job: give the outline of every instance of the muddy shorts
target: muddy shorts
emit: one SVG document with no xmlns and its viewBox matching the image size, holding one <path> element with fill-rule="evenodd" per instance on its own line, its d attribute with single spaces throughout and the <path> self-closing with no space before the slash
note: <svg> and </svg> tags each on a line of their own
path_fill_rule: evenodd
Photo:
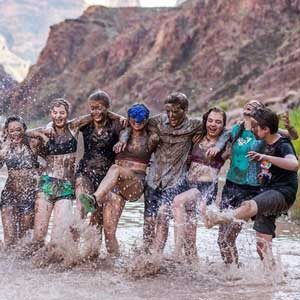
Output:
<svg viewBox="0 0 300 300">
<path fill-rule="evenodd" d="M 206 204 L 209 205 L 215 202 L 217 197 L 218 187 L 218 183 L 216 182 L 200 182 L 202 183 L 193 184 L 189 183 L 189 188 L 196 188 L 201 193 L 202 197 L 202 198 L 206 200 Z"/>
<path fill-rule="evenodd" d="M 120 180 L 116 186 L 114 187 L 113 192 L 121 196 L 128 201 L 133 202 L 134 202 L 140 199 L 140 198 L 144 192 L 145 186 L 145 174 L 140 173 L 136 173 L 135 176 L 125 179 Z"/>
<path fill-rule="evenodd" d="M 145 199 L 145 207 L 144 216 L 147 217 L 156 217 L 159 207 L 164 204 L 169 205 L 171 205 L 175 197 L 176 196 L 188 190 L 188 185 L 185 179 L 178 184 L 175 186 L 169 188 L 163 189 L 159 188 L 153 189 L 152 187 L 148 186 L 146 187 L 144 195 Z"/>
<path fill-rule="evenodd" d="M 35 188 L 33 189 L 29 187 L 26 191 L 20 192 L 10 190 L 6 188 L 4 188 L 1 194 L 0 207 L 0 208 L 13 207 L 17 209 L 20 214 L 29 214 L 34 212 L 35 201 L 36 199 L 37 189 Z"/>
<path fill-rule="evenodd" d="M 280 192 L 275 190 L 266 190 L 262 192 L 256 196 L 252 199 L 256 202 L 258 209 L 257 214 L 254 219 L 254 225 L 253 227 L 257 232 L 265 234 L 272 235 L 272 237 L 275 237 L 275 231 L 276 227 L 275 222 L 277 217 L 287 212 L 290 206 L 286 201 L 284 195 Z"/>
<path fill-rule="evenodd" d="M 260 187 L 245 185 L 240 185 L 227 180 L 223 188 L 220 206 L 221 209 L 234 208 L 236 208 L 240 206 L 244 201 L 249 200 L 253 198 L 261 192 Z"/>
<path fill-rule="evenodd" d="M 93 189 L 93 192 L 96 191 L 101 182 L 107 173 L 108 169 L 104 172 L 105 174 L 100 174 L 95 170 L 88 167 L 87 163 L 85 160 L 81 159 L 78 164 L 76 170 L 75 174 L 75 178 L 82 177 L 83 177 L 89 181 L 89 183 Z"/>
<path fill-rule="evenodd" d="M 74 185 L 69 181 L 48 176 L 49 175 L 42 175 L 39 182 L 39 191 L 43 193 L 46 199 L 49 203 L 54 204 L 59 200 L 64 199 L 74 199 L 75 197 Z"/>
</svg>

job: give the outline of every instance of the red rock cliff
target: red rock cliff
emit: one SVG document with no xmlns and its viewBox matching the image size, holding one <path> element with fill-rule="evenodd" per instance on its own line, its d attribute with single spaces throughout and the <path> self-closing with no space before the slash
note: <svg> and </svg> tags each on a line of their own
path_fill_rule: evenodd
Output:
<svg viewBox="0 0 300 300">
<path fill-rule="evenodd" d="M 28 116 L 40 117 L 46 113 L 49 100 L 57 96 L 66 96 L 73 103 L 73 113 L 80 114 L 86 110 L 85 98 L 98 87 L 112 94 L 114 108 L 123 112 L 130 103 L 143 100 L 155 111 L 162 109 L 162 101 L 169 92 L 178 90 L 187 94 L 191 100 L 191 111 L 198 111 L 219 100 L 226 101 L 236 95 L 241 95 L 245 98 L 260 95 L 267 98 L 284 94 L 292 89 L 297 91 L 300 87 L 299 73 L 300 69 L 300 1 L 286 0 L 212 0 L 208 1 L 190 0 L 180 7 L 163 9 L 129 8 L 106 8 L 98 6 L 89 7 L 79 19 L 66 21 L 51 27 L 47 44 L 41 53 L 37 63 L 31 69 L 26 79 L 10 97 L 11 107 L 18 110 L 22 108 Z"/>
</svg>

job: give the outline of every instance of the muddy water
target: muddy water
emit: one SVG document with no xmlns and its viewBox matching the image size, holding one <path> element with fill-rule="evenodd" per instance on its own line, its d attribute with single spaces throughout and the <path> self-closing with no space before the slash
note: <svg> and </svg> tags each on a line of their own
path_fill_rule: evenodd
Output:
<svg viewBox="0 0 300 300">
<path fill-rule="evenodd" d="M 225 299 L 231 300 L 244 299 L 300 300 L 300 227 L 284 219 L 278 224 L 278 237 L 274 242 L 274 251 L 277 263 L 277 270 L 272 272 L 266 271 L 261 265 L 255 252 L 254 235 L 251 225 L 247 225 L 238 239 L 238 245 L 243 266 L 239 269 L 233 268 L 229 269 L 224 266 L 221 260 L 216 243 L 217 235 L 217 229 L 206 230 L 200 222 L 198 236 L 199 263 L 190 264 L 174 262 L 168 256 L 171 252 L 173 244 L 172 232 L 174 228 L 170 229 L 170 239 L 166 248 L 166 258 L 162 261 L 156 275 L 148 276 L 137 279 L 129 271 L 136 263 L 133 248 L 139 247 L 142 236 L 143 203 L 128 203 L 121 220 L 118 235 L 122 249 L 122 258 L 116 261 L 105 259 L 105 253 L 103 249 L 102 258 L 96 262 L 82 265 L 69 270 L 65 270 L 52 266 L 42 269 L 34 267 L 30 261 L 21 259 L 13 254 L 0 251 L 0 300 L 29 299 L 68 299 L 76 300 L 89 299 L 93 300 L 112 299 L 165 299 L 180 300 L 184 299 L 213 300 Z M 0 225 L 0 235 L 2 240 L 2 226 Z"/>
</svg>

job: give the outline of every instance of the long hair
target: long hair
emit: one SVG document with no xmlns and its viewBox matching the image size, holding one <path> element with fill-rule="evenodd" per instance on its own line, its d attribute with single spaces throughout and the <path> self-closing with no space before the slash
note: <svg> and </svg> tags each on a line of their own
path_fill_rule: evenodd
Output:
<svg viewBox="0 0 300 300">
<path fill-rule="evenodd" d="M 207 134 L 207 129 L 206 127 L 209 114 L 212 112 L 220 113 L 222 115 L 223 119 L 223 131 L 226 125 L 227 119 L 227 117 L 226 112 L 222 109 L 218 107 L 213 107 L 208 110 L 208 111 L 203 114 L 202 119 L 202 123 L 203 131 L 202 129 L 201 139 L 203 139 Z"/>
</svg>

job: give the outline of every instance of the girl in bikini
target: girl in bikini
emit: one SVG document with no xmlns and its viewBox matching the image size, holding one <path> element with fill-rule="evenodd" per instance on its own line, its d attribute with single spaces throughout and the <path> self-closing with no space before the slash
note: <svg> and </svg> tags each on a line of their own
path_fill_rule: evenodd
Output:
<svg viewBox="0 0 300 300">
<path fill-rule="evenodd" d="M 131 128 L 131 133 L 128 141 L 125 147 L 123 142 L 119 142 L 115 145 L 114 149 L 117 154 L 115 162 L 109 169 L 106 175 L 97 189 L 94 194 L 90 195 L 86 194 L 81 194 L 80 199 L 86 210 L 91 212 L 100 206 L 110 205 L 115 207 L 113 215 L 104 215 L 104 232 L 107 249 L 110 254 L 115 256 L 119 255 L 119 246 L 116 237 L 116 229 L 126 200 L 131 201 L 135 201 L 139 199 L 143 193 L 144 189 L 144 183 L 146 172 L 150 157 L 156 146 L 157 142 L 157 137 L 148 133 L 147 128 L 147 121 L 149 117 L 149 110 L 144 104 L 134 104 L 128 111 L 129 124 Z"/>
<path fill-rule="evenodd" d="M 188 177 L 189 190 L 176 196 L 172 205 L 172 209 L 174 217 L 175 243 L 175 248 L 174 255 L 178 257 L 182 256 L 182 250 L 184 249 L 185 255 L 189 257 L 193 257 L 197 256 L 196 241 L 196 234 L 197 224 L 195 215 L 197 202 L 204 201 L 208 204 L 212 204 L 216 199 L 218 188 L 218 174 L 225 161 L 223 155 L 218 155 L 212 159 L 207 157 L 207 151 L 215 146 L 217 141 L 224 131 L 226 123 L 226 114 L 221 108 L 213 107 L 206 112 L 203 116 L 203 132 L 198 142 L 194 144 L 191 152 L 190 159 L 191 163 L 189 168 Z"/>
<path fill-rule="evenodd" d="M 37 179 L 41 170 L 37 159 L 41 149 L 42 141 L 37 138 L 30 138 L 25 135 L 26 125 L 22 118 L 18 116 L 12 116 L 6 119 L 4 127 L 4 138 L 0 150 L 0 167 L 6 165 L 8 172 L 8 177 L 1 195 L 0 205 L 4 235 L 5 247 L 14 246 L 18 239 L 22 238 L 28 229 L 32 229 L 34 216 L 34 208 L 37 190 Z"/>
</svg>

